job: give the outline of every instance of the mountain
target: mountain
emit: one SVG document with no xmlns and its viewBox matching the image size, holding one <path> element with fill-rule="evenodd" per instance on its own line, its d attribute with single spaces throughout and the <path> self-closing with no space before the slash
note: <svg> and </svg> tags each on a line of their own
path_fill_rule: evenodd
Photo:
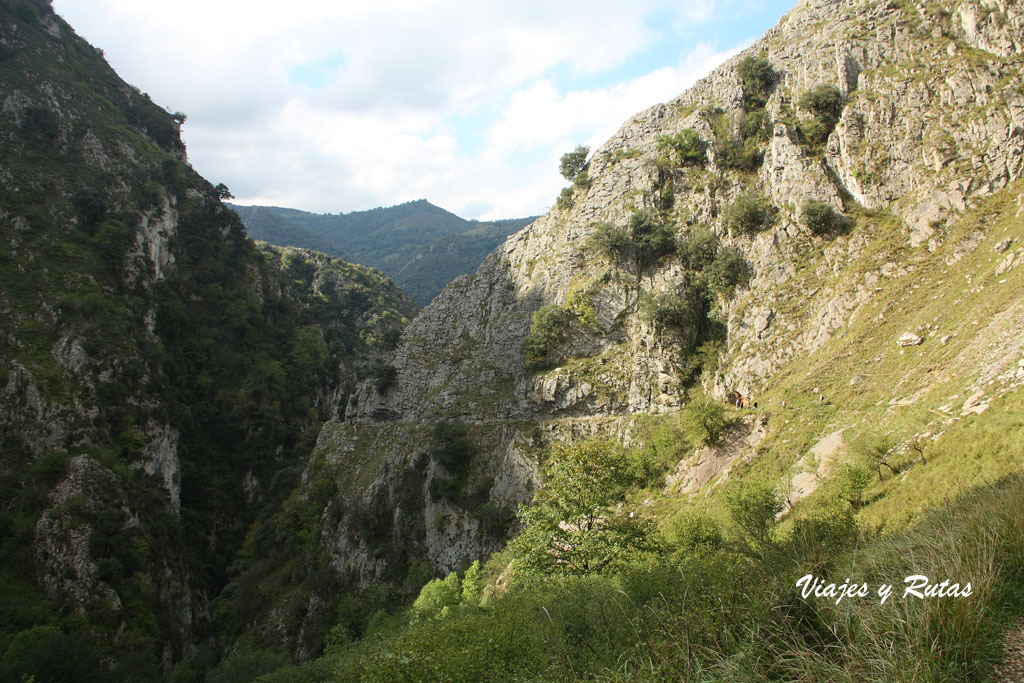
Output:
<svg viewBox="0 0 1024 683">
<path fill-rule="evenodd" d="M 1019 3 L 803 0 L 759 41 L 672 101 L 639 113 L 580 165 L 552 210 L 502 242 L 473 272 L 457 277 L 422 310 L 379 272 L 304 249 L 254 244 L 214 187 L 188 167 L 173 116 L 118 79 L 98 54 L 38 0 L 3 0 L 0 13 L 0 239 L 0 533 L 0 678 L 7 680 L 576 680 L 979 680 L 995 675 L 1004 640 L 1019 639 L 1024 596 L 1024 277 L 1024 12 Z M 313 220 L 285 211 L 295 233 L 326 239 Z M 390 223 L 360 215 L 367 233 Z"/>
<path fill-rule="evenodd" d="M 467 221 L 424 200 L 417 200 L 396 206 L 341 214 L 315 214 L 287 208 L 230 205 L 242 218 L 251 237 L 277 245 L 310 248 L 379 269 L 393 279 L 405 291 L 422 304 L 428 303 L 449 282 L 458 276 L 473 271 L 487 255 L 507 237 L 532 221 L 536 217 L 487 222 Z"/>
<path fill-rule="evenodd" d="M 421 592 L 417 605 L 445 605 L 449 616 L 422 621 L 415 605 L 386 622 L 352 610 L 338 626 L 363 637 L 358 645 L 330 653 L 319 666 L 375 679 L 391 661 L 391 676 L 471 677 L 480 655 L 497 678 L 686 677 L 708 668 L 716 679 L 808 678 L 785 664 L 792 641 L 815 643 L 820 680 L 883 678 L 893 660 L 870 648 L 822 665 L 840 624 L 880 624 L 881 631 L 841 630 L 851 643 L 870 631 L 880 643 L 892 613 L 833 614 L 817 626 L 793 627 L 752 655 L 735 644 L 756 638 L 765 621 L 733 622 L 747 607 L 745 581 L 766 583 L 763 619 L 801 619 L 819 604 L 794 597 L 791 577 L 842 564 L 837 538 L 910 529 L 932 511 L 1021 469 L 1024 293 L 1021 215 L 1024 211 L 1024 82 L 1021 77 L 1024 13 L 1019 4 L 962 0 L 953 4 L 804 0 L 758 42 L 674 100 L 637 114 L 599 148 L 550 212 L 506 240 L 472 274 L 455 279 L 406 327 L 391 360 L 396 376 L 384 391 L 368 383 L 353 395 L 344 419 L 324 425 L 309 478 L 337 483 L 308 552 L 346 573 L 350 597 L 372 585 L 408 586 L 428 565 L 449 578 Z M 567 577 L 569 559 L 540 580 L 525 570 L 579 547 L 557 539 L 530 556 L 519 542 L 495 554 L 517 530 L 516 507 L 548 501 L 553 540 L 573 523 L 539 486 L 545 474 L 563 476 L 559 461 L 596 440 L 621 455 L 620 468 L 640 468 L 633 487 L 589 514 L 591 532 L 624 516 L 646 520 L 681 554 L 650 552 L 617 577 Z M 491 556 L 486 590 L 509 594 L 477 611 L 459 599 L 460 571 Z M 896 577 L 918 574 L 911 549 L 930 537 L 923 531 L 893 552 L 881 539 L 866 552 Z M 959 661 L 951 650 L 914 670 L 940 680 L 947 665 L 969 679 L 990 664 L 980 647 Z M 682 558 L 695 579 L 663 606 L 653 586 L 669 589 Z M 556 646 L 540 653 L 517 651 L 518 628 Z M 998 581 L 968 557 L 960 567 L 973 583 Z M 692 534 L 699 532 L 718 553 L 703 569 Z M 972 602 L 974 613 L 1020 614 L 1021 607 Z M 928 606 L 900 643 L 942 616 Z M 1019 477 L 999 490 L 1008 509 L 1019 504 Z M 702 592 L 730 602 L 731 608 L 697 607 Z M 279 628 L 265 643 L 289 647 L 295 636 Z M 1021 571 L 1012 553 L 999 553 L 1001 572 Z M 626 619 L 625 635 L 601 620 L 611 613 Z M 957 526 L 976 513 L 950 507 Z M 518 514 L 527 531 L 541 513 Z M 684 649 L 697 632 L 703 645 Z M 1015 578 L 997 590 L 1019 590 Z M 980 496 L 970 510 L 993 504 Z"/>
<path fill-rule="evenodd" d="M 361 379 L 381 376 L 384 354 L 419 307 L 380 272 L 304 250 L 254 246 L 237 216 L 220 202 L 220 191 L 191 170 L 178 132 L 183 116 L 169 114 L 116 76 L 98 52 L 75 34 L 44 1 L 18 0 L 0 4 L 0 178 L 0 329 L 0 586 L 0 677 L 4 680 L 155 680 L 168 676 L 176 662 L 215 643 L 211 608 L 228 577 L 250 522 L 294 489 L 322 422 L 338 414 Z"/>
</svg>

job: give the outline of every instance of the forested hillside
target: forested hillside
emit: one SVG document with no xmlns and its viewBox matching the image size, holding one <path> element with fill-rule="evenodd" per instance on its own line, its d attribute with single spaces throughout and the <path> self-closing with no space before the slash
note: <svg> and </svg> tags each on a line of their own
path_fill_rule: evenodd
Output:
<svg viewBox="0 0 1024 683">
<path fill-rule="evenodd" d="M 322 421 L 338 414 L 356 383 L 372 373 L 418 306 L 377 272 L 308 252 L 254 247 L 237 216 L 219 201 L 225 190 L 202 179 L 188 166 L 178 130 L 184 116 L 169 114 L 114 74 L 98 50 L 83 41 L 43 2 L 4 2 L 0 14 L 0 177 L 0 329 L 0 586 L 0 643 L 2 680 L 110 680 L 153 680 L 169 674 L 174 664 L 214 637 L 210 610 L 227 578 L 249 523 L 264 506 L 287 494 L 297 482 Z"/>
<path fill-rule="evenodd" d="M 341 214 L 316 214 L 293 209 L 257 206 L 231 206 L 242 218 L 251 237 L 281 246 L 295 246 L 316 250 L 379 269 L 393 279 L 407 293 L 422 304 L 428 303 L 450 282 L 460 275 L 473 272 L 487 255 L 510 235 L 534 220 L 530 218 L 483 222 L 465 220 L 424 200 L 418 200 L 395 206 Z"/>
</svg>

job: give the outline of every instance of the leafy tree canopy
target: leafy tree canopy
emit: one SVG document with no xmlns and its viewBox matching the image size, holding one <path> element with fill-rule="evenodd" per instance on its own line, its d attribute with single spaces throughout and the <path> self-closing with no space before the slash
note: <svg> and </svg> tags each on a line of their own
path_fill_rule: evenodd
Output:
<svg viewBox="0 0 1024 683">
<path fill-rule="evenodd" d="M 628 514 L 615 512 L 614 507 L 622 501 L 628 488 L 637 482 L 632 469 L 614 448 L 598 441 L 576 444 L 555 446 L 543 473 L 543 484 L 537 491 L 532 505 L 519 510 L 524 530 L 510 545 L 518 567 L 526 573 L 575 575 L 579 576 L 616 570 L 624 566 L 639 555 L 656 549 L 652 524 Z"/>
<path fill-rule="evenodd" d="M 561 157 L 559 169 L 562 176 L 570 181 L 574 181 L 587 167 L 587 157 L 590 151 L 589 147 L 581 145 L 576 147 L 573 151 L 565 154 Z"/>
</svg>

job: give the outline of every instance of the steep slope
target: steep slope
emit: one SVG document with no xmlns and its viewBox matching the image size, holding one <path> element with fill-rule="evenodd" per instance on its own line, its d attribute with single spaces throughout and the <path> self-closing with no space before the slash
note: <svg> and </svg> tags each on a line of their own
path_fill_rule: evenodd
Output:
<svg viewBox="0 0 1024 683">
<path fill-rule="evenodd" d="M 552 441 L 603 435 L 630 446 L 643 443 L 642 417 L 661 414 L 668 426 L 694 390 L 734 403 L 737 394 L 768 408 L 736 449 L 709 468 L 700 452 L 673 464 L 677 481 L 656 504 L 670 509 L 733 478 L 768 477 L 808 493 L 845 449 L 854 434 L 887 438 L 909 467 L 916 447 L 926 455 L 907 475 L 878 484 L 879 500 L 861 514 L 875 525 L 918 495 L 935 504 L 996 474 L 979 467 L 947 487 L 928 484 L 959 467 L 962 450 L 949 435 L 988 435 L 985 448 L 997 454 L 1011 448 L 1019 431 L 1021 295 L 1019 222 L 1024 122 L 1021 67 L 1024 15 L 1019 5 L 963 0 L 948 8 L 926 4 L 825 0 L 802 2 L 762 39 L 678 98 L 637 115 L 595 153 L 587 168 L 551 211 L 501 245 L 474 274 L 455 279 L 406 329 L 392 360 L 397 377 L 384 391 L 365 383 L 346 411 L 348 423 L 328 423 L 319 437 L 320 477 L 332 476 L 339 485 L 320 526 L 320 548 L 339 569 L 356 573 L 366 583 L 398 576 L 420 557 L 447 572 L 489 552 L 496 541 L 482 535 L 481 499 L 503 511 L 529 499 L 538 455 Z M 453 476 L 416 433 L 447 420 L 463 422 L 474 447 L 466 479 L 495 484 L 470 505 L 431 492 L 432 482 Z M 394 510 L 384 534 L 404 549 L 402 558 L 379 553 L 358 534 L 360 510 Z M 1020 454 L 985 460 L 1004 472 L 1020 467 Z M 999 414 L 970 412 L 981 404 L 1002 406 Z M 422 471 L 410 486 L 400 486 L 404 473 Z"/>
<path fill-rule="evenodd" d="M 250 519 L 295 486 L 321 422 L 335 415 L 356 383 L 371 374 L 418 306 L 380 273 L 301 250 L 258 248 L 247 238 L 241 221 L 219 201 L 222 193 L 189 168 L 178 132 L 183 115 L 170 115 L 116 76 L 97 50 L 78 37 L 43 1 L 9 0 L 0 5 L 0 240 L 0 499 L 2 612 L 0 674 L 17 680 L 51 666 L 36 679 L 154 680 L 212 636 L 210 603 L 218 595 Z"/>
<path fill-rule="evenodd" d="M 277 245 L 311 248 L 379 269 L 391 277 L 416 300 L 426 305 L 449 282 L 459 275 L 472 272 L 489 253 L 509 235 L 529 223 L 533 218 L 486 222 L 467 221 L 424 200 L 418 200 L 395 206 L 341 214 L 315 214 L 293 209 L 256 206 L 232 206 L 245 223 L 250 235 Z"/>
</svg>

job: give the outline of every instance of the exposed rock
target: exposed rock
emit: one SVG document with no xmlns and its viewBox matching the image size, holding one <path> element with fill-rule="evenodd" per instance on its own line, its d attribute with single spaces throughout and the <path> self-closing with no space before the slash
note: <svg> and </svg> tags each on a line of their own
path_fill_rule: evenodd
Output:
<svg viewBox="0 0 1024 683">
<path fill-rule="evenodd" d="M 988 409 L 992 399 L 991 397 L 985 398 L 985 391 L 979 388 L 966 400 L 961 408 L 960 414 L 963 416 L 970 414 L 975 414 L 980 415 Z"/>
<path fill-rule="evenodd" d="M 906 332 L 901 335 L 897 341 L 897 344 L 902 347 L 916 346 L 922 344 L 924 340 L 923 338 L 911 332 Z"/>
<path fill-rule="evenodd" d="M 792 504 L 806 497 L 815 491 L 822 480 L 830 473 L 832 464 L 839 453 L 844 447 L 843 430 L 838 430 L 819 440 L 794 466 L 796 472 L 791 479 L 790 490 L 788 497 L 789 503 Z"/>
</svg>

